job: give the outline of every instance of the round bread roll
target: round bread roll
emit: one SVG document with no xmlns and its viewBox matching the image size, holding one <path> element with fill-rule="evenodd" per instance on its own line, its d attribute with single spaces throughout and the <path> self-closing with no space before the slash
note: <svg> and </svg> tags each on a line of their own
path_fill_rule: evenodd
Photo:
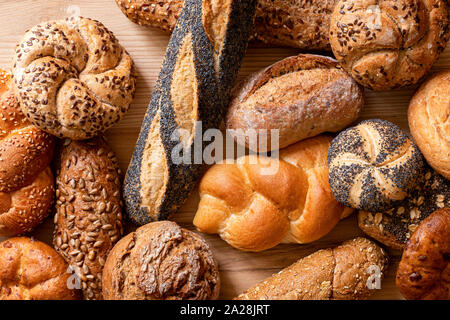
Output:
<svg viewBox="0 0 450 320">
<path fill-rule="evenodd" d="M 69 267 L 62 258 L 49 246 L 39 241 L 24 237 L 17 237 L 6 240 L 0 243 L 0 300 L 74 300 L 79 299 L 79 292 L 76 288 L 76 282 L 75 278 L 71 273 Z"/>
<path fill-rule="evenodd" d="M 19 100 L 22 111 L 33 124 L 56 136 L 80 140 L 90 138 L 104 131 L 121 119 L 128 109 L 135 91 L 135 69 L 131 58 L 111 32 L 98 21 L 77 17 L 62 20 L 42 23 L 29 30 L 17 47 L 15 56 L 13 70 L 16 96 Z"/>
<path fill-rule="evenodd" d="M 54 191 L 54 179 L 49 165 L 52 159 L 55 141 L 53 137 L 47 133 L 30 124 L 22 114 L 13 93 L 9 74 L 5 70 L 0 70 L 0 236 L 10 236 L 29 232 L 42 222 L 49 212 L 53 203 Z"/>
<path fill-rule="evenodd" d="M 219 295 L 220 281 L 218 267 L 207 243 L 198 235 L 188 230 L 181 228 L 174 222 L 162 221 L 147 224 L 121 239 L 114 247 L 110 253 L 104 267 L 102 285 L 104 300 L 198 300 L 217 299 Z"/>
<path fill-rule="evenodd" d="M 337 4 L 331 17 L 330 40 L 333 52 L 345 70 L 359 83 L 374 90 L 389 90 L 417 83 L 430 69 L 432 65 L 446 46 L 449 37 L 448 26 L 449 21 L 447 0 L 400 0 L 396 1 L 386 0 L 340 0 Z"/>
<path fill-rule="evenodd" d="M 421 299 L 432 300 L 442 299 L 446 300 L 450 300 L 450 265 L 449 261 L 450 253 L 450 208 L 445 208 L 436 211 L 423 221 L 415 231 L 410 240 L 408 241 L 398 268 L 396 278 L 396 284 L 398 289 L 406 299 L 415 300 Z"/>
<path fill-rule="evenodd" d="M 328 153 L 329 181 L 332 192 L 336 199 L 343 204 L 350 207 L 374 212 L 392 208 L 397 202 L 402 200 L 406 197 L 408 192 L 415 184 L 418 176 L 423 172 L 425 163 L 423 157 L 415 144 L 399 127 L 385 120 L 374 119 L 365 121 L 340 133 L 331 143 Z"/>
<path fill-rule="evenodd" d="M 427 161 L 435 170 L 446 178 L 450 180 L 450 71 L 444 71 L 434 76 L 421 86 L 412 99 L 408 111 L 408 118 L 410 130 L 420 150 L 423 154 Z"/>
</svg>

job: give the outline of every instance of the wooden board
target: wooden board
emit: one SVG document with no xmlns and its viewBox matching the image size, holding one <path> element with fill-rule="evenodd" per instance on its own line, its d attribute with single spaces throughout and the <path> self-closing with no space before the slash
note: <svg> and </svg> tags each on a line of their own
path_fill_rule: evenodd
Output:
<svg viewBox="0 0 450 320">
<path fill-rule="evenodd" d="M 129 112 L 120 123 L 108 131 L 107 136 L 112 147 L 118 155 L 122 169 L 126 171 L 140 128 L 141 122 L 150 99 L 153 87 L 157 78 L 169 38 L 168 34 L 155 30 L 141 27 L 130 22 L 121 12 L 113 0 L 102 0 L 98 1 L 84 0 L 71 1 L 67 0 L 0 0 L 0 67 L 10 67 L 15 46 L 27 29 L 43 21 L 63 18 L 75 14 L 100 20 L 114 33 L 133 58 L 136 64 L 139 78 L 135 100 Z M 236 250 L 216 236 L 205 235 L 220 265 L 222 285 L 221 298 L 226 299 L 232 298 L 249 287 L 316 250 L 336 245 L 343 241 L 363 234 L 357 226 L 355 214 L 339 223 L 331 233 L 316 242 L 305 245 L 281 245 L 261 253 L 247 253 Z M 378 117 L 391 121 L 407 130 L 406 110 L 414 88 L 397 91 L 378 93 L 366 91 L 366 105 L 360 120 Z M 299 53 L 299 50 L 286 48 L 261 48 L 253 46 L 248 50 L 239 76 L 243 77 L 288 56 Z M 382 282 L 382 288 L 374 295 L 373 299 L 400 299 L 401 297 L 395 286 L 394 279 L 395 272 L 401 252 L 390 250 L 391 262 L 386 279 Z M 194 230 L 192 222 L 198 203 L 198 195 L 196 191 L 173 219 L 188 229 Z M 53 224 L 50 218 L 32 234 L 38 239 L 51 244 Z M 450 45 L 433 68 L 433 70 L 450 69 Z"/>
</svg>

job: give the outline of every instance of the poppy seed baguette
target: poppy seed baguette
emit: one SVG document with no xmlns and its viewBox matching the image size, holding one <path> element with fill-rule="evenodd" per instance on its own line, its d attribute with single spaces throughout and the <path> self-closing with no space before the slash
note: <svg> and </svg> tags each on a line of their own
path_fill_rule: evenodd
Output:
<svg viewBox="0 0 450 320">
<path fill-rule="evenodd" d="M 165 219 L 183 204 L 201 174 L 202 161 L 194 161 L 194 138 L 201 138 L 206 130 L 219 127 L 230 98 L 230 92 L 234 84 L 251 32 L 256 0 L 245 1 L 227 0 L 189 0 L 185 3 L 167 49 L 162 69 L 155 87 L 126 176 L 124 186 L 124 197 L 127 214 L 132 221 L 140 225 L 153 221 Z M 177 161 L 172 154 L 179 154 L 180 149 L 184 149 L 187 161 Z M 201 125 L 195 121 L 201 121 Z"/>
</svg>

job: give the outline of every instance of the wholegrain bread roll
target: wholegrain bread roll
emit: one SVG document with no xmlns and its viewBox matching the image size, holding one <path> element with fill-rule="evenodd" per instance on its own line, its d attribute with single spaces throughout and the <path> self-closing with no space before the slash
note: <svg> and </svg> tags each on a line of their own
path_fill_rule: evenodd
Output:
<svg viewBox="0 0 450 320">
<path fill-rule="evenodd" d="M 193 223 L 200 232 L 216 234 L 235 248 L 246 251 L 262 251 L 273 247 L 281 243 L 307 243 L 317 240 L 332 230 L 342 217 L 348 215 L 348 210 L 333 197 L 328 182 L 328 168 L 326 162 L 327 152 L 332 137 L 318 136 L 300 142 L 280 151 L 279 159 L 251 156 L 244 157 L 231 164 L 222 163 L 215 165 L 208 170 L 202 179 L 199 187 L 200 201 Z"/>
<path fill-rule="evenodd" d="M 429 164 L 439 173 L 450 180 L 450 71 L 442 71 L 432 77 L 420 87 L 411 100 L 408 112 L 408 119 L 410 130 L 419 148 Z"/>
<path fill-rule="evenodd" d="M 413 141 L 397 126 L 387 121 L 378 119 L 371 119 L 363 122 L 340 133 L 332 142 L 328 154 L 328 165 L 330 170 L 329 179 L 331 190 L 338 201 L 349 207 L 374 212 L 391 208 L 405 198 L 410 190 L 414 187 L 419 176 L 424 172 L 425 162 L 419 150 Z"/>
<path fill-rule="evenodd" d="M 330 41 L 334 54 L 344 69 L 359 83 L 374 90 L 389 90 L 415 84 L 427 73 L 446 46 L 449 36 L 449 13 L 448 0 L 400 0 L 396 1 L 386 0 L 339 0 L 336 5 L 331 17 L 330 30 Z"/>
<path fill-rule="evenodd" d="M 56 194 L 57 198 L 55 218 L 54 247 L 72 267 L 79 278 L 84 299 L 102 299 L 102 292 L 101 283 L 103 267 L 110 251 L 123 233 L 122 219 L 121 176 L 117 158 L 112 150 L 102 138 L 98 137 L 84 142 L 66 140 L 56 162 L 57 166 L 57 187 Z"/>
<path fill-rule="evenodd" d="M 247 290 L 236 298 L 236 300 L 350 300 L 365 299 L 376 292 L 386 271 L 388 263 L 388 257 L 384 250 L 372 242 L 364 238 L 357 238 L 346 242 L 337 247 L 318 251 L 300 260 L 260 283 Z"/>
<path fill-rule="evenodd" d="M 324 56 L 300 54 L 300 55 L 286 58 L 260 71 L 249 76 L 235 87 L 231 103 L 226 118 L 226 126 L 229 133 L 239 141 L 245 141 L 246 146 L 252 150 L 262 152 L 276 148 L 271 145 L 272 134 L 270 130 L 278 130 L 278 148 L 282 148 L 299 141 L 326 132 L 336 132 L 342 130 L 358 118 L 364 104 L 363 89 L 337 65 L 335 60 Z M 253 130 L 256 130 L 257 142 L 254 137 Z"/>
<path fill-rule="evenodd" d="M 175 222 L 164 221 L 150 223 L 129 234 L 116 244 L 109 255 L 104 269 L 103 280 L 103 294 L 105 299 L 112 300 L 202 300 L 217 299 L 220 291 L 220 281 L 217 263 L 214 258 L 207 243 L 198 235 L 186 229 L 179 227 Z"/>
<path fill-rule="evenodd" d="M 13 69 L 15 93 L 20 103 L 22 111 L 34 125 L 56 136 L 79 140 L 91 138 L 101 133 L 120 120 L 127 111 L 134 95 L 136 78 L 134 65 L 131 58 L 112 33 L 104 25 L 97 21 L 80 17 L 72 17 L 65 20 L 45 22 L 31 28 L 17 46 Z"/>
<path fill-rule="evenodd" d="M 49 165 L 52 160 L 55 142 L 52 136 L 31 124 L 23 115 L 13 92 L 9 73 L 4 70 L 0 70 L 0 236 L 11 236 L 30 232 L 46 218 L 53 204 L 54 192 L 54 178 Z"/>
<path fill-rule="evenodd" d="M 251 30 L 256 0 L 246 1 L 235 1 L 187 0 L 182 10 L 178 23 L 172 35 L 158 80 L 156 84 L 126 176 L 124 187 L 124 196 L 127 214 L 135 223 L 141 225 L 151 221 L 165 219 L 184 203 L 200 176 L 203 168 L 203 149 L 208 143 L 201 138 L 208 129 L 218 128 L 222 120 L 239 67 L 246 50 L 248 38 Z"/>
</svg>

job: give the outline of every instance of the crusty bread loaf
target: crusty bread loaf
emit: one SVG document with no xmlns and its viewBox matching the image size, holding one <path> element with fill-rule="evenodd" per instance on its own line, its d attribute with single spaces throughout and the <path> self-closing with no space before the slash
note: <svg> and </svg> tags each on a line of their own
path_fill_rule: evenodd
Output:
<svg viewBox="0 0 450 320">
<path fill-rule="evenodd" d="M 157 81 L 125 179 L 124 192 L 127 214 L 136 224 L 144 224 L 154 220 L 165 219 L 182 205 L 200 176 L 202 168 L 202 153 L 199 160 L 197 149 L 207 144 L 201 141 L 205 131 L 219 126 L 224 114 L 234 82 L 247 46 L 247 41 L 250 34 L 256 0 L 246 1 L 235 1 L 187 0 L 184 6 L 168 47 L 161 72 Z"/>
<path fill-rule="evenodd" d="M 444 208 L 434 212 L 422 222 L 414 232 L 411 238 L 407 243 L 397 270 L 396 279 L 396 284 L 398 289 L 406 299 L 416 300 L 421 299 L 432 300 L 441 299 L 450 301 L 450 208 Z"/>
<path fill-rule="evenodd" d="M 422 85 L 412 98 L 408 111 L 408 119 L 410 130 L 419 148 L 430 165 L 439 173 L 450 180 L 450 71 L 444 71 L 435 75 Z"/>
<path fill-rule="evenodd" d="M 331 190 L 338 201 L 349 207 L 370 211 L 377 211 L 389 209 L 406 197 L 410 189 L 414 187 L 419 176 L 423 173 L 425 162 L 419 150 L 413 141 L 397 126 L 387 121 L 378 119 L 365 120 L 359 124 L 340 133 L 331 144 L 328 155 L 328 163 L 330 171 L 329 179 Z"/>
<path fill-rule="evenodd" d="M 102 138 L 98 137 L 84 142 L 66 140 L 56 162 L 57 166 L 57 198 L 55 220 L 54 245 L 56 249 L 72 267 L 79 278 L 84 299 L 102 299 L 101 283 L 103 267 L 110 250 L 120 238 L 123 232 L 120 170 L 114 153 Z"/>
<path fill-rule="evenodd" d="M 330 30 L 330 41 L 332 49 L 336 57 L 346 71 L 359 83 L 374 90 L 386 90 L 398 88 L 417 83 L 429 70 L 446 46 L 449 36 L 449 9 L 447 0 L 400 0 L 396 1 L 386 0 L 339 0 L 336 5 L 331 17 Z"/>
<path fill-rule="evenodd" d="M 419 175 L 416 184 L 405 199 L 394 207 L 385 211 L 375 212 L 359 211 L 358 216 L 359 227 L 367 234 L 385 245 L 395 249 L 402 250 L 414 231 L 421 222 L 433 212 L 441 208 L 450 207 L 450 181 L 438 174 L 431 168 L 427 166 L 423 173 Z"/>
<path fill-rule="evenodd" d="M 342 130 L 358 118 L 364 103 L 363 90 L 354 80 L 338 67 L 337 62 L 333 59 L 321 56 L 299 54 L 301 55 L 286 58 L 258 72 L 251 75 L 236 86 L 226 119 L 226 126 L 232 136 L 241 141 L 245 139 L 246 146 L 255 151 L 263 152 L 275 148 L 271 144 L 271 135 L 269 130 L 279 130 L 278 148 L 283 148 L 291 144 L 324 132 L 336 132 Z M 253 136 L 252 130 L 257 130 L 259 140 L 267 140 L 262 143 L 258 141 L 249 142 L 249 137 Z"/>
<path fill-rule="evenodd" d="M 345 242 L 336 248 L 320 250 L 304 258 L 244 292 L 235 299 L 240 300 L 349 300 L 364 299 L 376 292 L 376 285 L 379 284 L 387 268 L 388 258 L 384 250 L 365 238 L 358 238 Z"/>
<path fill-rule="evenodd" d="M 231 164 L 216 164 L 206 172 L 200 183 L 200 202 L 193 223 L 202 232 L 218 234 L 232 246 L 245 251 L 261 251 L 276 246 L 281 242 L 294 243 L 307 243 L 319 239 L 333 229 L 347 210 L 334 199 L 328 184 L 328 169 L 326 163 L 327 153 L 331 138 L 326 136 L 318 136 L 300 142 L 280 151 L 280 159 L 251 156 L 244 157 Z"/>
<path fill-rule="evenodd" d="M 10 236 L 29 232 L 42 222 L 47 216 L 52 207 L 54 194 L 54 179 L 49 165 L 52 159 L 55 141 L 53 137 L 29 123 L 21 112 L 13 93 L 9 74 L 4 70 L 0 70 L 0 236 Z"/>
<path fill-rule="evenodd" d="M 207 243 L 198 235 L 186 229 L 179 227 L 175 222 L 163 221 L 148 224 L 129 234 L 116 244 L 109 255 L 104 269 L 103 282 L 103 290 L 104 298 L 110 300 L 196 300 L 217 299 L 220 291 L 220 281 L 218 267 Z"/>
<path fill-rule="evenodd" d="M 331 50 L 328 37 L 330 17 L 337 0 L 258 0 L 253 38 L 271 45 L 289 46 L 309 50 Z M 184 2 L 183 0 L 115 0 L 123 13 L 132 21 L 141 25 L 155 27 L 167 31 L 172 31 L 175 26 Z"/>
<path fill-rule="evenodd" d="M 24 237 L 14 237 L 0 243 L 0 300 L 75 300 L 80 298 L 79 290 L 76 289 L 76 282 L 69 270 L 69 266 L 57 252 L 45 243 L 32 239 Z"/>
<path fill-rule="evenodd" d="M 33 124 L 56 136 L 80 140 L 90 138 L 99 134 L 121 119 L 132 101 L 135 89 L 135 73 L 133 61 L 111 32 L 100 22 L 79 17 L 72 17 L 64 20 L 45 22 L 31 28 L 17 46 L 13 70 L 16 95 L 20 103 L 22 111 Z"/>
</svg>

